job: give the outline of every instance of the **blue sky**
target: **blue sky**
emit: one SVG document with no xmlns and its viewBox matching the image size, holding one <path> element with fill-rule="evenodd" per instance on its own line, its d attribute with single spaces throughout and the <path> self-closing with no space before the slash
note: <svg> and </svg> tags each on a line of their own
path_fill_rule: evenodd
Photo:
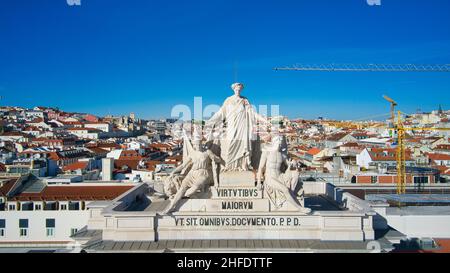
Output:
<svg viewBox="0 0 450 273">
<path fill-rule="evenodd" d="M 100 115 L 136 113 L 139 117 L 148 118 L 168 117 L 173 106 L 177 104 L 193 105 L 194 96 L 202 96 L 204 104 L 221 104 L 226 97 L 231 95 L 230 84 L 237 80 L 246 84 L 245 94 L 253 104 L 279 104 L 281 113 L 293 118 L 315 118 L 319 116 L 341 119 L 358 119 L 387 113 L 390 106 L 381 98 L 384 93 L 396 99 L 404 112 L 413 113 L 419 108 L 425 111 L 436 109 L 440 103 L 447 110 L 450 97 L 450 73 L 393 73 L 275 72 L 272 67 L 306 63 L 450 63 L 450 0 L 381 0 L 381 6 L 368 6 L 365 0 L 189 0 L 152 0 L 82 0 L 82 5 L 78 7 L 67 5 L 66 0 L 0 0 L 0 104 L 30 107 L 38 105 L 56 106 L 68 111 L 82 111 Z"/>
</svg>

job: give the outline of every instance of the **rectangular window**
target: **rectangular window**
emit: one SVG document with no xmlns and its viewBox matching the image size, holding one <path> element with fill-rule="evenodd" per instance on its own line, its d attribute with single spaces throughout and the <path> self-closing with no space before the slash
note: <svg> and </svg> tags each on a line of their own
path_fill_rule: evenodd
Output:
<svg viewBox="0 0 450 273">
<path fill-rule="evenodd" d="M 376 176 L 371 176 L 371 182 L 372 184 L 376 184 L 378 181 L 378 177 Z"/>
<path fill-rule="evenodd" d="M 9 212 L 10 211 L 14 211 L 16 209 L 16 205 L 14 204 L 9 204 L 8 207 Z"/>
<path fill-rule="evenodd" d="M 41 204 L 36 204 L 35 206 L 35 210 L 42 210 L 42 208 Z"/>
<path fill-rule="evenodd" d="M 57 203 L 55 202 L 48 202 L 50 203 L 45 203 L 44 208 L 44 210 L 57 210 Z"/>
<path fill-rule="evenodd" d="M 4 237 L 5 236 L 5 232 L 6 224 L 5 219 L 0 219 L 0 237 Z"/>
<path fill-rule="evenodd" d="M 79 210 L 79 202 L 69 202 L 69 210 Z"/>
<path fill-rule="evenodd" d="M 49 228 L 55 228 L 55 219 L 46 219 L 46 227 Z"/>
<path fill-rule="evenodd" d="M 420 177 L 414 177 L 414 183 L 417 184 L 428 184 L 429 182 L 429 177 L 427 176 L 424 176 Z"/>
<path fill-rule="evenodd" d="M 46 236 L 49 237 L 53 237 L 54 235 L 54 233 L 55 229 L 53 228 L 46 228 Z"/>
<path fill-rule="evenodd" d="M 76 228 L 72 228 L 70 232 L 71 235 L 69 236 L 71 236 L 75 235 L 78 231 L 78 229 Z"/>
<path fill-rule="evenodd" d="M 21 206 L 21 210 L 24 211 L 33 211 L 34 205 L 33 207 L 33 203 L 23 203 Z"/>
<path fill-rule="evenodd" d="M 55 232 L 55 219 L 46 219 L 46 236 L 49 237 L 53 237 Z"/>
<path fill-rule="evenodd" d="M 22 237 L 26 237 L 28 234 L 28 229 L 24 228 L 20 228 L 20 236 Z"/>
<path fill-rule="evenodd" d="M 66 204 L 62 204 L 60 208 L 62 210 L 67 210 L 67 205 Z"/>
<path fill-rule="evenodd" d="M 19 219 L 19 227 L 22 228 L 27 228 L 30 226 L 28 226 L 29 224 L 28 219 Z"/>
<path fill-rule="evenodd" d="M 28 234 L 28 228 L 29 224 L 28 219 L 19 219 L 20 236 L 22 237 L 26 237 Z"/>
</svg>

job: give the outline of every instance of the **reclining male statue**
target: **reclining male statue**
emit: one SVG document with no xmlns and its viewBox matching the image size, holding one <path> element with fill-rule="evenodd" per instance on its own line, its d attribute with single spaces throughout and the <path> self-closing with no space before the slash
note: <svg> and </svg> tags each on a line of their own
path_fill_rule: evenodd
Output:
<svg viewBox="0 0 450 273">
<path fill-rule="evenodd" d="M 169 181 L 176 181 L 175 176 L 183 170 L 190 167 L 190 170 L 182 180 L 180 185 L 172 197 L 170 204 L 164 212 L 165 214 L 172 212 L 176 207 L 179 201 L 184 197 L 190 197 L 195 194 L 198 190 L 202 190 L 206 191 L 206 188 L 213 184 L 212 161 L 216 162 L 218 164 L 225 165 L 224 161 L 209 150 L 204 151 L 203 149 L 201 140 L 195 140 L 193 144 L 193 150 L 190 152 L 188 157 L 183 164 L 176 168 L 170 175 L 166 183 L 172 183 Z M 186 142 L 185 145 L 189 145 Z"/>
<path fill-rule="evenodd" d="M 298 172 L 295 173 L 289 170 L 291 166 L 291 162 L 287 160 L 287 157 L 281 152 L 282 142 L 282 136 L 274 136 L 272 139 L 272 143 L 268 145 L 265 149 L 263 149 L 257 177 L 258 183 L 262 188 L 263 185 L 269 197 L 274 196 L 277 198 L 272 198 L 272 202 L 275 206 L 279 206 L 278 197 L 280 192 L 283 195 L 285 200 L 291 204 L 301 212 L 307 214 L 311 212 L 311 209 L 303 207 L 293 196 L 298 194 L 294 192 L 298 182 L 299 178 Z M 285 164 L 289 167 L 286 172 L 282 172 L 282 165 Z M 264 185 L 262 183 L 264 173 Z"/>
</svg>

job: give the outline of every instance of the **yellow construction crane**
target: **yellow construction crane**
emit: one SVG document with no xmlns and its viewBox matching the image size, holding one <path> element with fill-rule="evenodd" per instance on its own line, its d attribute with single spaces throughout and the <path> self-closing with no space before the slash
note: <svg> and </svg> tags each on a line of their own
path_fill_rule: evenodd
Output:
<svg viewBox="0 0 450 273">
<path fill-rule="evenodd" d="M 366 64 L 332 64 L 298 64 L 291 66 L 273 68 L 277 71 L 313 71 L 336 72 L 439 72 L 450 73 L 450 64 Z M 392 99 L 386 96 L 383 96 L 385 100 L 389 101 L 391 104 L 391 116 L 392 124 L 389 129 L 397 131 L 397 149 L 396 153 L 397 169 L 397 194 L 404 194 L 406 190 L 406 164 L 405 147 L 404 140 L 405 142 L 406 131 L 450 131 L 450 128 L 408 128 L 404 127 L 401 117 L 401 112 L 398 111 L 397 123 L 395 120 L 395 108 L 398 104 Z"/>
<path fill-rule="evenodd" d="M 397 148 L 396 153 L 397 175 L 397 194 L 406 194 L 406 160 L 405 141 L 406 131 L 450 131 L 450 128 L 446 128 L 418 127 L 404 127 L 401 116 L 401 111 L 398 111 L 397 121 L 392 129 L 397 131 Z"/>
<path fill-rule="evenodd" d="M 390 111 L 391 115 L 391 122 L 394 123 L 395 121 L 395 108 L 398 104 L 392 99 L 389 97 L 385 95 L 382 97 L 386 100 L 391 103 L 391 107 Z"/>
</svg>

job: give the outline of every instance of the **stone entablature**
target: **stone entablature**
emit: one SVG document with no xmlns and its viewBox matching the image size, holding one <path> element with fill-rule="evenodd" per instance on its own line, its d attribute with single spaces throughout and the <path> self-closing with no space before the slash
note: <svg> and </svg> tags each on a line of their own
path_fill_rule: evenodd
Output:
<svg viewBox="0 0 450 273">
<path fill-rule="evenodd" d="M 179 210 L 168 216 L 153 208 L 159 204 L 161 212 L 168 201 L 160 201 L 156 198 L 144 211 L 126 211 L 129 207 L 134 205 L 133 202 L 146 196 L 149 188 L 146 184 L 142 184 L 115 200 L 114 204 L 105 208 L 100 206 L 90 208 L 92 217 L 88 229 L 102 229 L 103 241 L 147 241 L 170 240 L 200 240 L 208 239 L 212 240 L 231 239 L 315 239 L 327 241 L 365 241 L 374 239 L 373 218 L 376 214 L 366 202 L 327 183 L 319 182 L 305 182 L 304 188 L 307 195 L 322 195 L 342 206 L 343 210 L 327 211 L 314 210 L 311 215 L 304 215 L 294 210 L 270 211 L 270 201 L 261 197 L 262 193 L 256 188 L 250 187 L 236 188 L 232 195 L 239 198 L 220 198 L 215 188 L 210 189 L 212 198 L 183 200 Z M 230 201 L 250 201 L 255 202 L 252 210 L 221 210 L 221 208 L 214 208 L 212 204 Z M 209 203 L 212 209 L 203 211 L 199 209 Z M 256 191 L 256 198 L 245 196 Z M 226 191 L 231 192 L 229 187 Z"/>
</svg>

